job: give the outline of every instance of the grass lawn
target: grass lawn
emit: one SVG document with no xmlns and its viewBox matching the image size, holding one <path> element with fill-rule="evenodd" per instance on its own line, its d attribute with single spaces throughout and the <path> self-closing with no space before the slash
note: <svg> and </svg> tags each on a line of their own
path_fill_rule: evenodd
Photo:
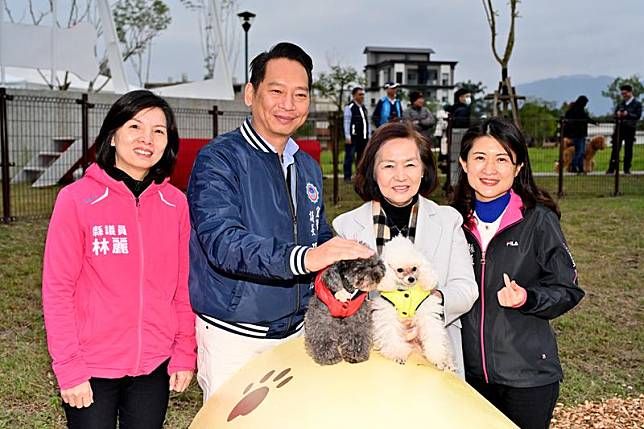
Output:
<svg viewBox="0 0 644 429">
<path fill-rule="evenodd" d="M 562 225 L 579 268 L 580 284 L 588 294 L 578 307 L 553 323 L 558 339 L 566 378 L 563 384 L 560 401 L 567 405 L 614 396 L 638 395 L 643 392 L 644 369 L 644 334 L 642 330 L 643 284 L 641 262 L 643 244 L 641 215 L 644 211 L 644 194 L 617 197 L 569 198 L 562 200 Z M 0 302 L 0 376 L 3 382 L 0 386 L 0 428 L 58 428 L 64 425 L 60 400 L 52 373 L 44 335 L 40 294 L 41 263 L 47 220 L 29 222 L 25 221 L 0 226 L 0 274 L 3 298 Z M 200 392 L 194 381 L 186 394 L 172 396 L 166 428 L 186 428 L 202 404 Z M 357 206 L 360 202 L 347 185 L 341 184 L 342 200 L 336 207 L 327 206 L 329 221 L 339 213 Z M 331 182 L 327 181 L 327 190 L 331 189 Z"/>
<path fill-rule="evenodd" d="M 532 166 L 533 172 L 544 173 L 554 173 L 554 164 L 559 158 L 559 151 L 558 147 L 546 148 L 537 148 L 533 147 L 529 149 L 530 162 Z M 605 150 L 597 152 L 595 159 L 596 164 L 595 171 L 603 172 L 607 170 L 611 152 L 611 148 L 607 147 Z M 644 145 L 634 145 L 632 171 L 644 171 Z M 330 150 L 326 150 L 321 152 L 321 162 L 324 174 L 332 174 L 332 154 Z M 339 174 L 342 175 L 342 165 L 344 158 L 344 151 L 341 147 L 339 154 L 339 165 L 338 163 Z M 621 153 L 622 159 L 624 152 L 623 147 Z"/>
</svg>

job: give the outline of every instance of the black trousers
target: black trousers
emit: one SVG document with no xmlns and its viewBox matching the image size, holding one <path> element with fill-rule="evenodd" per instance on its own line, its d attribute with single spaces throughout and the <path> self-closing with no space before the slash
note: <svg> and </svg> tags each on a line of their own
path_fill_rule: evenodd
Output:
<svg viewBox="0 0 644 429">
<path fill-rule="evenodd" d="M 354 160 L 354 154 L 356 166 L 360 161 L 368 140 L 361 138 L 363 137 L 353 136 L 351 138 L 351 144 L 345 144 L 344 176 L 344 180 L 347 181 L 351 180 L 352 174 L 352 167 Z"/>
<path fill-rule="evenodd" d="M 619 140 L 618 142 L 616 133 L 613 134 L 612 139 L 612 146 L 611 155 L 608 172 L 613 172 L 619 169 L 619 155 L 623 140 L 624 144 L 624 155 L 623 172 L 630 172 L 631 168 L 633 152 L 633 147 L 635 139 L 635 128 L 620 127 Z"/>
<path fill-rule="evenodd" d="M 548 429 L 559 393 L 559 382 L 543 386 L 527 388 L 518 388 L 497 384 L 488 384 L 482 379 L 466 377 L 466 381 L 492 404 L 522 429 Z"/>
<path fill-rule="evenodd" d="M 133 377 L 128 376 L 116 379 L 94 378 L 90 379 L 94 402 L 91 406 L 84 408 L 74 408 L 63 402 L 64 409 L 67 419 L 68 428 L 116 429 L 118 419 L 120 429 L 162 429 L 169 400 L 169 377 L 167 373 L 168 360 L 148 375 Z"/>
</svg>

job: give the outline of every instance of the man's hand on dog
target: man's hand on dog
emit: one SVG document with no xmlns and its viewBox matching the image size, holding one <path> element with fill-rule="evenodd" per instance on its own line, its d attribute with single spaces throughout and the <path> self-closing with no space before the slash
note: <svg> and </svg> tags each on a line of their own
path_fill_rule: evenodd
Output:
<svg viewBox="0 0 644 429">
<path fill-rule="evenodd" d="M 305 265 L 306 269 L 312 272 L 318 271 L 340 260 L 351 260 L 361 258 L 370 258 L 374 253 L 374 251 L 356 241 L 344 239 L 339 237 L 335 237 L 319 246 L 308 250 L 305 256 Z"/>
<path fill-rule="evenodd" d="M 526 290 L 520 286 L 513 280 L 511 281 L 508 275 L 504 272 L 503 277 L 505 286 L 497 292 L 497 296 L 500 306 L 514 308 L 519 307 L 525 303 L 527 296 Z"/>
</svg>

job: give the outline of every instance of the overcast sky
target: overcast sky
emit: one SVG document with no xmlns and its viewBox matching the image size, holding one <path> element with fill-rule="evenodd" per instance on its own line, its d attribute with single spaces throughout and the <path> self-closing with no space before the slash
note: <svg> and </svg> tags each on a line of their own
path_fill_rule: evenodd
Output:
<svg viewBox="0 0 644 429">
<path fill-rule="evenodd" d="M 493 58 L 490 46 L 490 34 L 481 0 L 403 0 L 398 2 L 379 0 L 239 0 L 239 11 L 249 10 L 257 14 L 249 33 L 249 54 L 250 58 L 279 41 L 287 40 L 300 44 L 314 59 L 314 73 L 328 69 L 327 57 L 362 70 L 365 64 L 364 46 L 387 46 L 432 48 L 435 52 L 433 59 L 458 61 L 456 68 L 456 81 L 482 81 L 490 89 L 496 87 L 500 74 L 500 68 Z M 513 83 L 518 84 L 544 78 L 575 74 L 622 76 L 638 73 L 644 76 L 644 0 L 601 1 L 597 0 L 523 0 L 519 5 L 515 45 L 509 68 Z M 185 10 L 179 0 L 166 0 L 172 11 L 173 23 L 154 43 L 151 79 L 164 81 L 171 77 L 178 80 L 184 71 L 191 80 L 200 79 L 203 72 L 195 14 Z M 500 8 L 498 50 L 504 49 L 508 26 L 507 1 L 494 0 L 495 7 Z M 239 24 L 239 57 L 234 75 L 243 82 L 243 33 Z"/>
</svg>

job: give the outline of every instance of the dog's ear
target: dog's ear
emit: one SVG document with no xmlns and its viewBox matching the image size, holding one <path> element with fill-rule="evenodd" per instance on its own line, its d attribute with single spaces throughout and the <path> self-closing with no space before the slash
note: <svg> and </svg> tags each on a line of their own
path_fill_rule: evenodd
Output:
<svg viewBox="0 0 644 429">
<path fill-rule="evenodd" d="M 327 286 L 330 291 L 334 293 L 344 288 L 343 287 L 342 279 L 343 275 L 343 269 L 345 261 L 338 261 L 330 266 L 323 275 L 323 279 Z"/>
</svg>

